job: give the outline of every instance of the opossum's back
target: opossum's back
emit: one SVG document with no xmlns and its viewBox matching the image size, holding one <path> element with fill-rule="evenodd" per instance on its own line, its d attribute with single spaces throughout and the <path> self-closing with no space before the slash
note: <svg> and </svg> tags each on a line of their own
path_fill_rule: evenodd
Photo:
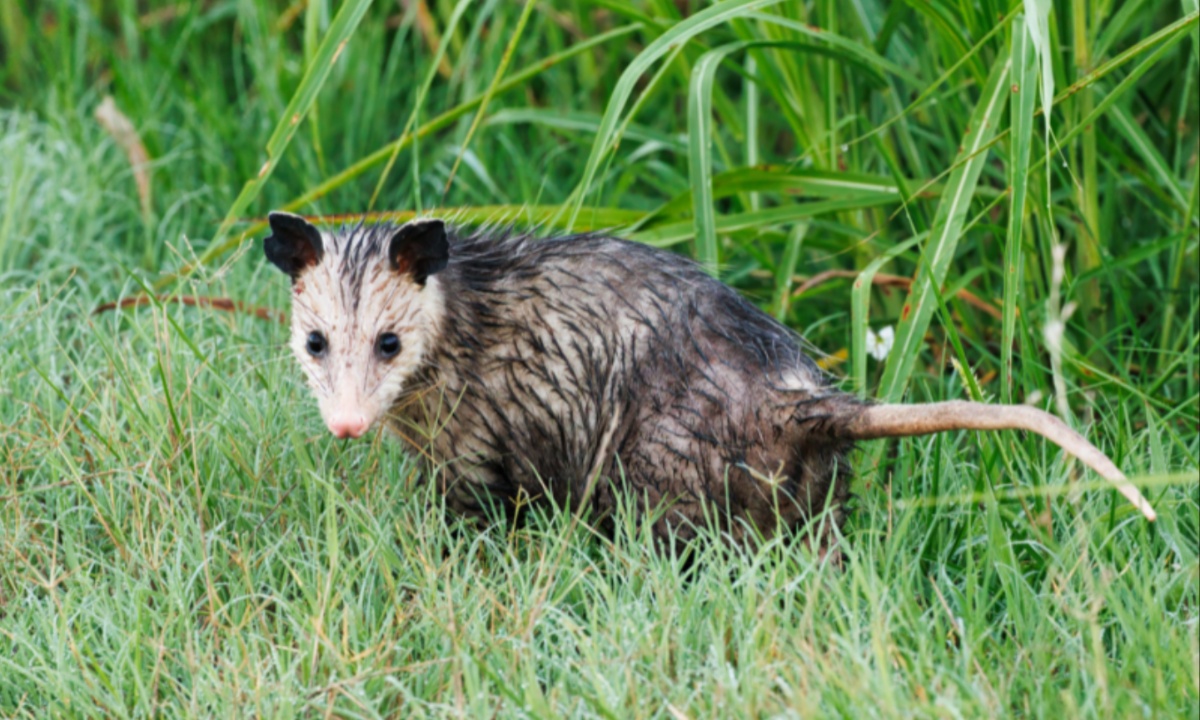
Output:
<svg viewBox="0 0 1200 720">
<path fill-rule="evenodd" d="M 588 238 L 554 241 L 544 247 L 546 278 L 551 281 L 558 275 L 577 284 L 581 306 L 603 306 L 619 324 L 652 342 L 663 343 L 660 349 L 681 365 L 722 366 L 739 373 L 743 380 L 759 378 L 768 383 L 792 389 L 816 389 L 827 384 L 822 372 L 804 351 L 804 341 L 795 332 L 776 322 L 725 284 L 715 280 L 694 263 L 678 254 L 628 241 L 608 238 Z"/>
</svg>

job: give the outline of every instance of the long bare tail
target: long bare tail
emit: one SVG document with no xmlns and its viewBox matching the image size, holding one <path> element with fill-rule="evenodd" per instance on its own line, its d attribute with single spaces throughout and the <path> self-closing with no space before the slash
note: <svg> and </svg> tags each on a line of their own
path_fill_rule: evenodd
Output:
<svg viewBox="0 0 1200 720">
<path fill-rule="evenodd" d="M 930 404 L 889 404 L 856 406 L 847 413 L 845 422 L 838 428 L 839 434 L 849 439 L 860 440 L 926 435 L 951 430 L 982 430 L 987 431 L 1013 429 L 1037 433 L 1057 444 L 1065 451 L 1079 459 L 1109 481 L 1150 521 L 1156 520 L 1156 512 L 1138 490 L 1105 454 L 1055 416 L 1030 406 L 996 405 L 962 401 L 950 401 Z"/>
</svg>

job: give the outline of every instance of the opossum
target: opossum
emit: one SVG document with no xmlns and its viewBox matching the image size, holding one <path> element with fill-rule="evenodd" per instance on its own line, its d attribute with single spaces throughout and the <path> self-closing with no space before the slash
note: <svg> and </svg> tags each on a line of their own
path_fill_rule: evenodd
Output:
<svg viewBox="0 0 1200 720">
<path fill-rule="evenodd" d="M 1025 429 L 1047 437 L 1104 476 L 1151 521 L 1155 511 L 1106 456 L 1060 420 L 1035 408 L 956 401 L 908 405 L 873 404 L 838 389 L 806 352 L 802 338 L 679 254 L 600 234 L 540 238 L 512 231 L 459 232 L 439 219 L 349 225 L 321 230 L 300 216 L 275 211 L 263 244 L 266 258 L 292 279 L 291 346 L 308 380 L 328 429 L 336 438 L 359 438 L 375 424 L 384 424 L 417 454 L 454 512 L 486 517 L 489 508 L 551 498 L 560 506 L 605 519 L 624 498 L 646 518 L 656 539 L 688 542 L 702 525 L 715 519 L 732 543 L 804 527 L 820 516 L 841 524 L 848 492 L 847 454 L 855 441 L 961 430 Z"/>
</svg>

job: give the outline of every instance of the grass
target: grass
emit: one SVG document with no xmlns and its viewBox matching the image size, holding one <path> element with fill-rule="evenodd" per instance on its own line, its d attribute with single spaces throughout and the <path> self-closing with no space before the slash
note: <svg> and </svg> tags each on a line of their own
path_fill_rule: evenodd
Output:
<svg viewBox="0 0 1200 720">
<path fill-rule="evenodd" d="M 535 2 L 373 2 L 17 0 L 0 5 L 0 637 L 0 717 L 92 716 L 587 717 L 853 716 L 1194 717 L 1200 712 L 1200 379 L 1197 3 L 1079 0 L 1009 2 Z M 459 528 L 393 443 L 329 440 L 284 347 L 285 327 L 249 314 L 159 304 L 93 316 L 97 304 L 154 290 L 285 309 L 287 284 L 261 261 L 257 218 L 279 206 L 314 214 L 358 212 L 455 207 L 464 219 L 509 217 L 551 228 L 602 227 L 693 255 L 827 353 L 831 370 L 864 395 L 929 400 L 971 396 L 1037 403 L 1060 413 L 1106 450 L 1156 504 L 1161 520 L 1147 525 L 1117 495 L 1036 438 L 958 434 L 866 446 L 856 456 L 855 511 L 845 529 L 845 566 L 832 567 L 787 537 L 752 552 L 729 552 L 705 534 L 695 564 L 658 552 L 626 520 L 611 539 L 544 507 L 520 530 Z M 133 124 L 148 153 L 152 196 L 144 206 L 125 152 L 92 116 L 106 94 Z M 883 363 L 868 356 L 867 330 L 896 325 L 897 344 Z M 917 278 L 912 289 L 870 285 L 882 273 Z M 1043 8 L 1047 22 L 1028 31 L 1024 15 Z"/>
</svg>

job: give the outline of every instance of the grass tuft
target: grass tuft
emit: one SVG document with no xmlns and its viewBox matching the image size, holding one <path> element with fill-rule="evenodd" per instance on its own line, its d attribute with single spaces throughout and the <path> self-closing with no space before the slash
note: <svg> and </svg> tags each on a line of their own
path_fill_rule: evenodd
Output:
<svg viewBox="0 0 1200 720">
<path fill-rule="evenodd" d="M 568 3 L 329 0 L 155 3 L 0 2 L 0 627 L 0 716 L 588 717 L 875 716 L 1195 717 L 1200 711 L 1200 296 L 1196 4 L 1078 0 L 1025 3 L 582 0 Z M 777 538 L 752 551 L 731 551 L 706 528 L 691 560 L 655 551 L 629 507 L 610 537 L 543 507 L 517 530 L 460 527 L 393 443 L 329 441 L 285 348 L 286 328 L 254 313 L 286 308 L 285 285 L 256 250 L 266 212 L 277 207 L 326 216 L 372 208 L 400 216 L 447 207 L 464 223 L 510 218 L 556 230 L 603 227 L 690 254 L 806 337 L 832 371 L 862 395 L 921 401 L 976 396 L 1056 406 L 1145 490 L 1161 519 L 1148 525 L 1118 496 L 1036 437 L 954 434 L 868 446 L 858 456 L 841 569 L 811 555 L 800 538 Z M 136 170 L 93 114 L 110 95 L 150 158 Z M 895 326 L 898 341 L 884 362 L 871 357 L 867 332 Z"/>
</svg>

